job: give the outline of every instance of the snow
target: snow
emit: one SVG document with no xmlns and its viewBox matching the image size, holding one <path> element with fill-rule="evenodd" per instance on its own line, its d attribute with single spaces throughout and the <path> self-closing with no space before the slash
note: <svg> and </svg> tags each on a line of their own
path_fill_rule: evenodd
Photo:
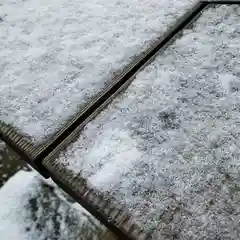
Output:
<svg viewBox="0 0 240 240">
<path fill-rule="evenodd" d="M 0 104 L 0 120 L 17 128 L 22 134 L 30 136 L 35 143 L 40 143 L 54 133 L 78 110 L 84 107 L 94 97 L 101 92 L 106 85 L 110 83 L 112 78 L 137 55 L 148 47 L 152 41 L 160 36 L 182 15 L 189 9 L 196 0 L 176 0 L 172 1 L 158 0 L 107 0 L 103 1 L 95 0 L 61 0 L 44 1 L 34 0 L 1 0 L 0 15 L 2 19 L 0 23 L 0 93 L 1 97 Z"/>
<path fill-rule="evenodd" d="M 22 212 L 20 208 L 22 203 L 21 201 L 21 197 L 27 190 L 34 177 L 34 174 L 29 174 L 25 172 L 20 171 L 16 177 L 9 180 L 0 190 L 0 217 L 1 221 L 0 228 L 0 234 L 2 239 L 30 239 L 24 236 L 24 225 L 20 224 L 26 215 Z M 14 190 L 13 192 L 11 186 L 14 186 Z"/>
<path fill-rule="evenodd" d="M 100 233 L 107 231 L 102 226 L 79 205 L 75 202 L 71 203 L 63 194 L 59 188 L 46 185 L 38 176 L 35 172 L 28 172 L 20 171 L 10 178 L 0 190 L 0 232 L 1 240 L 36 240 L 59 239 L 61 240 L 86 239 L 83 235 L 90 231 L 92 236 L 97 235 L 91 239 L 97 239 Z"/>
<path fill-rule="evenodd" d="M 153 233 L 153 239 L 240 239 L 240 161 L 240 96 L 239 92 L 240 88 L 240 6 L 224 6 L 207 9 L 194 25 L 192 29 L 186 29 L 182 37 L 169 47 L 138 75 L 126 91 L 119 96 L 100 114 L 86 126 L 75 143 L 68 147 L 67 152 L 62 152 L 56 162 L 61 165 L 86 178 L 92 186 L 115 197 L 116 201 L 128 207 L 137 222 L 143 226 L 144 231 Z"/>
</svg>

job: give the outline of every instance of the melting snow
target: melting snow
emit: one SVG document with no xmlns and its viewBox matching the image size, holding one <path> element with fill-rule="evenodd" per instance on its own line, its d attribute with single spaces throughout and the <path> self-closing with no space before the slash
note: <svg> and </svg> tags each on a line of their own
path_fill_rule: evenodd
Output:
<svg viewBox="0 0 240 240">
<path fill-rule="evenodd" d="M 1 240 L 40 240 L 55 239 L 64 240 L 87 239 L 86 236 L 90 234 L 93 238 L 95 233 L 95 239 L 102 239 L 98 237 L 107 229 L 102 228 L 96 220 L 79 205 L 70 201 L 63 194 L 56 186 L 47 185 L 39 179 L 36 173 L 20 171 L 10 178 L 0 190 L 0 232 Z"/>
</svg>

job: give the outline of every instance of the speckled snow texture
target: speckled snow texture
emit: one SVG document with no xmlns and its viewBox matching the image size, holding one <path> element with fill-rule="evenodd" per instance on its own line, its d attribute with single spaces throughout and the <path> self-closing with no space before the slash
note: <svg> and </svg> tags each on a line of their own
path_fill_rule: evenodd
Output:
<svg viewBox="0 0 240 240">
<path fill-rule="evenodd" d="M 143 224 L 145 230 L 154 233 L 153 239 L 240 239 L 240 91 L 240 7 L 232 6 L 219 6 L 205 11 L 192 29 L 185 30 L 183 36 L 179 39 L 151 64 L 139 74 L 128 89 L 94 120 L 86 126 L 78 141 L 69 147 L 68 151 L 61 154 L 58 160 L 61 164 L 73 170 L 77 174 L 80 170 L 91 184 L 97 188 L 110 193 L 119 201 L 130 209 L 138 222 Z"/>
<path fill-rule="evenodd" d="M 30 135 L 35 142 L 41 142 L 66 122 L 68 118 L 95 96 L 111 81 L 115 72 L 120 70 L 130 62 L 132 58 L 148 47 L 151 41 L 155 39 L 165 32 L 175 20 L 186 12 L 196 0 L 176 0 L 172 1 L 160 0 L 76 0 L 50 1 L 28 0 L 2 0 L 0 7 L 0 17 L 4 20 L 0 22 L 0 119 L 16 127 L 25 135 Z"/>
</svg>

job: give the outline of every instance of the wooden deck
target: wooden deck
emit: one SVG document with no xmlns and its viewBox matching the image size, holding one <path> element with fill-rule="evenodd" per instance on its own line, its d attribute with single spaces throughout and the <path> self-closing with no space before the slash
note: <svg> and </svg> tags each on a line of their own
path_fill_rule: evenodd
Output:
<svg viewBox="0 0 240 240">
<path fill-rule="evenodd" d="M 87 105 L 87 107 L 79 112 L 57 133 L 50 140 L 39 146 L 34 145 L 30 140 L 20 134 L 10 126 L 4 123 L 0 122 L 0 138 L 18 153 L 20 157 L 33 167 L 42 175 L 47 178 L 50 177 L 64 190 L 83 206 L 87 210 L 107 227 L 120 239 L 150 239 L 151 237 L 141 231 L 141 226 L 137 225 L 132 217 L 130 212 L 125 207 L 120 205 L 109 195 L 104 194 L 95 189 L 84 179 L 80 175 L 77 178 L 73 176 L 72 172 L 62 168 L 56 161 L 58 154 L 66 148 L 70 143 L 74 142 L 85 125 L 102 111 L 120 92 L 127 88 L 138 72 L 155 59 L 155 57 L 177 38 L 181 36 L 183 29 L 190 27 L 193 22 L 197 19 L 206 8 L 215 6 L 213 4 L 240 4 L 240 1 L 200 1 L 186 14 L 182 18 L 177 20 L 175 25 L 162 36 L 146 51 L 142 53 L 127 66 L 121 74 L 115 77 L 112 84 L 108 86 L 103 92 Z"/>
</svg>

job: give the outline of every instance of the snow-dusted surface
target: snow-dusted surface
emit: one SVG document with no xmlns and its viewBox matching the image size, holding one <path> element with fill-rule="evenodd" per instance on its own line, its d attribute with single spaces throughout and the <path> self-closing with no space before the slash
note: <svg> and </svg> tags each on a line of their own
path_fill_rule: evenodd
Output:
<svg viewBox="0 0 240 240">
<path fill-rule="evenodd" d="M 52 240 L 56 239 L 63 240 L 89 239 L 91 238 L 84 237 L 88 231 L 91 231 L 94 237 L 94 231 L 96 235 L 95 239 L 98 239 L 99 233 L 103 232 L 94 219 L 79 205 L 75 203 L 71 203 L 64 198 L 64 196 L 56 186 L 52 187 L 44 184 L 38 177 L 36 173 L 30 172 L 18 171 L 0 190 L 0 236 L 1 240 Z"/>
<path fill-rule="evenodd" d="M 66 152 L 61 154 L 58 160 L 60 164 L 71 169 L 77 174 L 81 171 L 93 186 L 104 191 L 108 191 L 119 201 L 130 209 L 138 222 L 142 224 L 145 230 L 154 232 L 153 239 L 240 239 L 240 91 L 240 7 L 234 6 L 219 6 L 205 11 L 192 29 L 185 30 L 183 36 L 179 39 L 151 64 L 139 73 L 129 88 L 95 119 L 87 125 L 78 140 L 68 148 Z"/>
<path fill-rule="evenodd" d="M 196 0 L 176 0 L 172 1 L 160 0 L 76 0 L 50 1 L 28 0 L 2 0 L 0 7 L 0 18 L 1 16 L 0 29 L 0 119 L 19 129 L 23 134 L 28 135 L 37 143 L 41 142 L 58 129 L 71 116 L 89 100 L 102 90 L 107 83 L 109 83 L 115 72 L 120 70 L 130 62 L 132 57 L 138 54 L 149 46 L 150 42 L 160 36 L 175 20 L 186 12 Z"/>
</svg>

